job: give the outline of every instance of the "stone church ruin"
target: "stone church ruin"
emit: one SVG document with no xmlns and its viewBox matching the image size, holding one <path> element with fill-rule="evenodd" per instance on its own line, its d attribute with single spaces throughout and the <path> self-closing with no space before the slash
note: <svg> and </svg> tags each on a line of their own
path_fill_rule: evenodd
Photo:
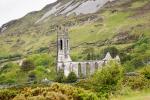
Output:
<svg viewBox="0 0 150 100">
<path fill-rule="evenodd" d="M 70 56 L 69 38 L 68 34 L 68 30 L 66 28 L 62 27 L 58 27 L 57 38 L 57 71 L 62 70 L 64 71 L 64 75 L 67 76 L 68 76 L 70 72 L 74 72 L 78 77 L 82 77 L 81 76 L 85 77 L 89 75 L 92 75 L 96 70 L 101 68 L 107 63 L 111 60 L 120 61 L 119 55 L 114 58 L 112 58 L 109 52 L 108 52 L 104 58 L 105 59 L 99 60 L 94 60 L 86 61 L 76 62 L 72 61 L 71 57 Z"/>
</svg>

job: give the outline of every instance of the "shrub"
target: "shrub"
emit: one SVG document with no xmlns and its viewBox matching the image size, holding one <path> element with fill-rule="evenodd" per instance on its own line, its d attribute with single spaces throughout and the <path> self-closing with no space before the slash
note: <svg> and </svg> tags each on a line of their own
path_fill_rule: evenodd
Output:
<svg viewBox="0 0 150 100">
<path fill-rule="evenodd" d="M 76 82 L 77 81 L 77 77 L 75 73 L 74 72 L 70 72 L 67 78 L 67 82 L 70 83 Z"/>
<path fill-rule="evenodd" d="M 107 53 L 107 52 L 111 52 L 110 53 L 113 58 L 117 56 L 116 55 L 120 54 L 119 53 L 119 50 L 115 47 L 108 47 L 104 49 L 103 52 L 104 56 L 103 54 L 104 57 Z"/>
<path fill-rule="evenodd" d="M 17 95 L 17 91 L 13 90 L 3 89 L 1 90 L 0 91 L 0 100 L 11 100 Z"/>
<path fill-rule="evenodd" d="M 85 60 L 94 60 L 95 58 L 95 52 L 94 48 L 90 47 L 86 48 L 85 50 L 83 50 L 82 54 L 84 54 L 85 58 Z"/>
<path fill-rule="evenodd" d="M 47 54 L 33 54 L 35 55 L 31 55 L 27 57 L 27 59 L 33 62 L 35 66 L 46 66 L 44 67 L 50 66 L 48 65 L 54 66 L 54 61 L 55 63 L 54 59 L 55 61 L 54 57 L 51 56 Z"/>
<path fill-rule="evenodd" d="M 66 81 L 66 77 L 64 75 L 64 71 L 63 70 L 59 70 L 55 79 L 56 82 L 62 83 Z"/>
<path fill-rule="evenodd" d="M 34 69 L 35 67 L 35 66 L 32 61 L 28 60 L 24 60 L 22 64 L 21 69 L 24 71 L 29 71 Z"/>
<path fill-rule="evenodd" d="M 150 66 L 146 66 L 148 67 L 144 67 L 141 71 L 141 72 L 144 76 L 145 78 L 150 80 Z"/>
<path fill-rule="evenodd" d="M 143 89 L 147 87 L 148 87 L 149 84 L 147 79 L 144 78 L 144 76 L 139 74 L 139 75 L 130 76 L 126 76 L 124 80 L 124 83 L 125 87 L 129 87 L 134 90 L 138 90 Z"/>
<path fill-rule="evenodd" d="M 32 88 L 26 88 L 13 99 L 16 100 L 20 100 L 22 97 L 23 99 L 25 98 L 28 100 L 38 100 L 36 99 L 45 100 L 98 100 L 98 97 L 93 92 L 87 91 L 83 89 L 79 88 L 75 88 L 75 87 L 69 85 L 57 84 L 55 83 L 48 87 L 39 87 L 31 89 Z"/>
<path fill-rule="evenodd" d="M 130 61 L 127 61 L 123 66 L 125 70 L 125 72 L 132 72 L 136 69 L 135 68 L 131 63 Z"/>
<path fill-rule="evenodd" d="M 36 81 L 36 74 L 34 72 L 30 72 L 28 76 L 29 80 L 28 78 L 28 81 Z"/>
<path fill-rule="evenodd" d="M 101 70 L 97 71 L 93 77 L 93 84 L 94 82 L 93 86 L 95 91 L 100 93 L 101 94 L 106 94 L 107 97 L 109 93 L 113 93 L 113 92 L 118 90 L 119 88 L 120 90 L 122 79 L 123 81 L 123 69 L 121 65 L 117 63 L 113 62 L 111 62 L 105 66 Z"/>
<path fill-rule="evenodd" d="M 91 77 L 89 79 L 83 80 L 77 83 L 76 85 L 82 87 L 86 89 L 90 89 L 96 92 L 97 92 L 98 96 L 101 98 L 105 98 L 107 97 L 108 99 L 109 94 L 114 93 L 120 89 L 121 89 L 121 85 L 123 78 L 123 69 L 121 65 L 117 63 L 113 62 L 111 62 L 105 66 L 101 69 L 100 69 Z"/>
</svg>

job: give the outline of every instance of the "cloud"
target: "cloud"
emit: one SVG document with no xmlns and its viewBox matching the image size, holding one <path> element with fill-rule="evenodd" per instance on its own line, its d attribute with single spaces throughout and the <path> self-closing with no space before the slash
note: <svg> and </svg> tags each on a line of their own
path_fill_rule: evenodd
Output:
<svg viewBox="0 0 150 100">
<path fill-rule="evenodd" d="M 16 19 L 22 17 L 26 14 L 32 11 L 36 11 L 41 9 L 46 5 L 56 1 L 57 0 L 0 0 L 0 26 L 5 23 L 11 20 Z"/>
</svg>

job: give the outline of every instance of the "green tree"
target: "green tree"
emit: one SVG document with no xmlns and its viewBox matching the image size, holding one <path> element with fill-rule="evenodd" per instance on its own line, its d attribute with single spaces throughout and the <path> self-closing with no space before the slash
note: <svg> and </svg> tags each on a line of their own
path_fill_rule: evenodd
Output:
<svg viewBox="0 0 150 100">
<path fill-rule="evenodd" d="M 119 51 L 116 47 L 112 46 L 113 47 L 108 47 L 103 50 L 104 57 L 107 53 L 107 52 L 111 52 L 110 53 L 113 58 L 120 53 L 119 52 Z"/>
<path fill-rule="evenodd" d="M 77 77 L 75 73 L 74 72 L 70 72 L 67 78 L 67 82 L 70 83 L 76 82 L 77 81 Z"/>
<path fill-rule="evenodd" d="M 62 83 L 66 81 L 66 76 L 65 78 L 64 71 L 63 70 L 59 70 L 57 73 L 57 75 L 55 79 L 56 82 Z"/>
<path fill-rule="evenodd" d="M 83 50 L 82 54 L 86 55 L 85 56 L 85 59 L 88 60 L 94 60 L 95 58 L 95 53 L 93 52 L 95 52 L 94 48 L 90 47 L 86 48 L 85 50 Z"/>
<path fill-rule="evenodd" d="M 101 70 L 97 71 L 93 77 L 93 81 L 96 85 L 95 86 L 95 90 L 99 92 L 104 91 L 107 93 L 108 93 L 113 90 L 117 90 L 118 84 L 119 86 L 121 82 L 123 77 L 123 70 L 120 64 L 119 64 L 115 62 L 111 62 L 105 66 Z"/>
</svg>

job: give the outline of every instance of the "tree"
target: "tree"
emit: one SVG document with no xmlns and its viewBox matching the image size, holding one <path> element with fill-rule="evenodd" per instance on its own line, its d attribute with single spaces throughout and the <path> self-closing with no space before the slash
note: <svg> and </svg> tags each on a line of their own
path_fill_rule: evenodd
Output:
<svg viewBox="0 0 150 100">
<path fill-rule="evenodd" d="M 21 67 L 21 70 L 25 71 L 29 71 L 34 69 L 35 67 L 35 66 L 32 61 L 28 60 L 24 60 Z"/>
<path fill-rule="evenodd" d="M 105 66 L 100 70 L 97 71 L 94 75 L 91 80 L 92 87 L 95 91 L 99 93 L 100 97 L 103 94 L 105 94 L 106 98 L 109 94 L 110 93 L 112 93 L 120 89 L 121 88 L 121 84 L 123 79 L 123 70 L 121 65 L 115 62 L 111 62 Z"/>
<path fill-rule="evenodd" d="M 111 46 L 113 47 L 108 47 L 103 50 L 104 57 L 107 53 L 107 52 L 111 52 L 110 53 L 113 58 L 117 55 L 119 54 L 119 50 L 115 47 Z"/>
<path fill-rule="evenodd" d="M 76 82 L 77 81 L 77 77 L 75 73 L 74 72 L 70 72 L 67 78 L 67 82 L 70 83 Z"/>
<path fill-rule="evenodd" d="M 56 82 L 62 83 L 66 81 L 66 77 L 64 75 L 64 71 L 63 70 L 59 70 L 55 79 Z"/>
<path fill-rule="evenodd" d="M 94 52 L 95 52 L 94 48 L 90 47 L 86 48 L 85 50 L 83 50 L 82 54 L 84 54 L 86 58 L 84 59 L 89 60 L 94 60 L 95 59 L 95 55 Z"/>
</svg>

